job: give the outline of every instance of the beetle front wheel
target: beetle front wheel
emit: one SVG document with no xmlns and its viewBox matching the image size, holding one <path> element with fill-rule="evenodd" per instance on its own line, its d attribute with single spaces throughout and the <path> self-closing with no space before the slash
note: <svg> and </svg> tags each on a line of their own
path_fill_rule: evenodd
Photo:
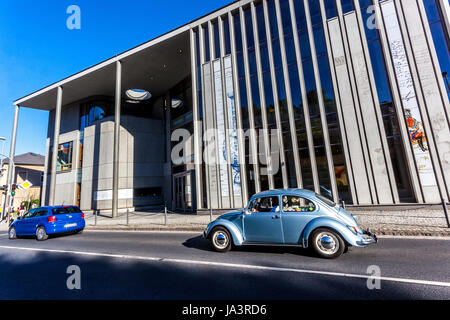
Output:
<svg viewBox="0 0 450 320">
<path fill-rule="evenodd" d="M 231 236 L 229 232 L 225 228 L 221 227 L 218 227 L 213 230 L 210 238 L 212 246 L 216 251 L 221 252 L 226 252 L 230 250 L 231 248 Z"/>
<path fill-rule="evenodd" d="M 339 234 L 334 231 L 328 229 L 320 228 L 314 231 L 311 236 L 311 245 L 316 254 L 323 258 L 331 259 L 339 257 L 343 253 L 345 249 L 345 242 Z"/>
</svg>

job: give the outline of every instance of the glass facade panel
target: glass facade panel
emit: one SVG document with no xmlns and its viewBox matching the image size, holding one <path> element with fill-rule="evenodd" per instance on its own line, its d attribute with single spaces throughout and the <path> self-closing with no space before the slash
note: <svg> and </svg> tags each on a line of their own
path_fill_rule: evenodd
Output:
<svg viewBox="0 0 450 320">
<path fill-rule="evenodd" d="M 276 129 L 276 122 L 275 109 L 273 93 L 272 85 L 271 80 L 271 76 L 270 71 L 268 71 L 263 73 L 264 87 L 265 96 L 266 102 L 266 110 L 268 126 L 268 129 Z"/>
<path fill-rule="evenodd" d="M 297 27 L 298 31 L 306 30 L 307 29 L 307 25 L 303 1 L 294 1 L 294 5 L 296 20 Z"/>
<path fill-rule="evenodd" d="M 258 78 L 256 74 L 255 74 L 250 77 L 253 105 L 254 122 L 256 130 L 257 129 L 262 128 L 261 107 L 259 92 L 258 82 Z"/>
<path fill-rule="evenodd" d="M 220 50 L 221 50 L 220 46 L 219 27 L 218 21 L 214 21 L 212 24 L 213 29 L 214 33 L 214 42 L 215 58 L 219 58 L 221 55 Z"/>
<path fill-rule="evenodd" d="M 270 29 L 270 33 L 272 41 L 279 38 L 278 28 L 277 21 L 276 13 L 275 4 L 274 0 L 268 0 L 267 3 L 269 19 Z"/>
<path fill-rule="evenodd" d="M 353 2 L 353 0 L 341 0 L 342 10 L 344 14 L 349 12 L 355 10 Z"/>
<path fill-rule="evenodd" d="M 251 10 L 252 9 L 248 8 L 244 11 L 245 20 L 245 24 L 247 43 L 247 47 L 249 50 L 254 49 L 255 42 L 254 41 L 254 34 L 253 30 L 252 17 Z"/>
<path fill-rule="evenodd" d="M 337 13 L 336 0 L 324 0 L 324 5 L 327 19 L 331 19 L 332 18 L 337 17 Z"/>
<path fill-rule="evenodd" d="M 316 25 L 317 24 L 322 23 L 322 19 L 319 1 L 317 0 L 308 0 L 310 14 L 312 25 Z M 349 0 L 351 1 L 353 0 Z"/>
<path fill-rule="evenodd" d="M 443 26 L 443 22 L 444 20 L 440 13 L 441 12 L 439 3 L 435 0 L 423 0 L 424 5 L 435 46 L 442 74 L 443 79 L 447 90 L 447 94 L 450 101 L 450 82 L 449 78 L 450 66 L 450 39 L 446 29 Z"/>
<path fill-rule="evenodd" d="M 210 57 L 210 45 L 209 30 L 207 25 L 206 25 L 204 26 L 203 27 L 203 32 L 204 32 L 203 36 L 205 44 L 205 62 L 207 62 L 211 60 Z"/>
<path fill-rule="evenodd" d="M 259 3 L 259 4 L 255 6 L 257 19 L 258 31 L 258 36 L 260 45 L 261 45 L 267 42 L 266 27 L 264 15 L 264 10 L 262 3 Z"/>
<path fill-rule="evenodd" d="M 280 7 L 281 15 L 283 30 L 284 35 L 292 33 L 292 23 L 290 14 L 290 10 L 289 1 L 287 0 L 280 0 Z"/>
<path fill-rule="evenodd" d="M 197 95 L 199 110 L 199 119 L 201 120 L 203 119 L 202 88 L 202 80 L 200 56 L 201 56 L 200 51 L 200 41 L 199 32 L 197 29 L 194 33 L 195 37 L 196 62 L 197 82 Z"/>
<path fill-rule="evenodd" d="M 223 27 L 224 33 L 225 51 L 225 55 L 227 55 L 231 53 L 230 30 L 229 21 L 227 17 L 223 17 Z"/>
</svg>

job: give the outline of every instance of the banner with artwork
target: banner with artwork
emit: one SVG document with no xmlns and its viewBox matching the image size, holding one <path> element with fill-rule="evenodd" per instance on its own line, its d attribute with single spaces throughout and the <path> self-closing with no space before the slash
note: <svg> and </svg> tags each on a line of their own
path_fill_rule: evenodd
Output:
<svg viewBox="0 0 450 320">
<path fill-rule="evenodd" d="M 396 79 L 399 87 L 403 109 L 411 143 L 414 151 L 414 155 L 420 179 L 422 186 L 436 186 L 437 183 L 425 133 L 422 122 L 422 117 L 420 112 L 413 81 L 398 19 L 395 6 L 393 1 L 388 1 L 381 4 L 384 21 L 391 54 L 394 66 Z"/>
<path fill-rule="evenodd" d="M 231 56 L 224 57 L 225 86 L 226 92 L 226 100 L 228 119 L 228 128 L 230 151 L 230 160 L 232 175 L 233 190 L 234 196 L 241 196 L 241 180 L 239 159 L 237 131 L 236 114 L 232 73 Z"/>
</svg>

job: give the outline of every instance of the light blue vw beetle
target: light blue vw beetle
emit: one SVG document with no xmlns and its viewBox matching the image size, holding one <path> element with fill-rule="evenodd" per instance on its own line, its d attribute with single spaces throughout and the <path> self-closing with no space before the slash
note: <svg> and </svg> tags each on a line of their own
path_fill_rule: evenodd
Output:
<svg viewBox="0 0 450 320">
<path fill-rule="evenodd" d="M 270 245 L 297 246 L 305 248 L 311 247 L 322 258 L 336 258 L 346 251 L 349 246 L 363 247 L 377 242 L 377 236 L 368 230 L 364 231 L 360 228 L 352 215 L 329 199 L 308 190 L 298 189 L 278 189 L 261 192 L 252 196 L 247 207 L 242 210 L 227 213 L 222 215 L 208 225 L 203 235 L 211 241 L 212 246 L 216 251 L 223 252 L 229 251 L 233 245 L 237 246 L 252 245 Z"/>
</svg>

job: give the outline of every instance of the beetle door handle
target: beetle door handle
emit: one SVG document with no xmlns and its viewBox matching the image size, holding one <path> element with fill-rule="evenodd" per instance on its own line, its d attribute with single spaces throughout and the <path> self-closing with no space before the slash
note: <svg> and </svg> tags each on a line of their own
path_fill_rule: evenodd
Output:
<svg viewBox="0 0 450 320">
<path fill-rule="evenodd" d="M 275 215 L 271 217 L 273 218 L 271 219 L 278 219 L 281 217 L 277 215 Z"/>
</svg>

